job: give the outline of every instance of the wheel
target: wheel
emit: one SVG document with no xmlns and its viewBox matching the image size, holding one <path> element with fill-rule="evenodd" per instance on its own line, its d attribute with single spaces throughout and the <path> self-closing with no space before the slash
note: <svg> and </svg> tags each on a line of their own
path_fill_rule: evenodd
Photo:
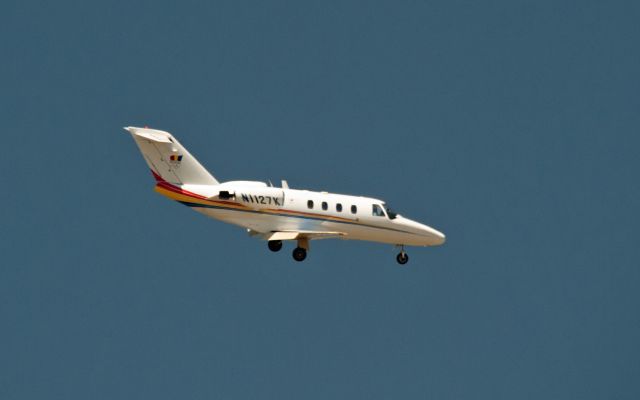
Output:
<svg viewBox="0 0 640 400">
<path fill-rule="evenodd" d="M 294 259 L 299 262 L 304 260 L 306 258 L 307 252 L 304 248 L 303 248 L 298 247 L 294 249 L 292 254 Z"/>
<path fill-rule="evenodd" d="M 406 264 L 409 260 L 409 259 L 408 255 L 404 252 L 400 252 L 397 256 L 396 259 L 399 264 L 402 265 Z"/>
<path fill-rule="evenodd" d="M 268 241 L 268 248 L 273 252 L 277 252 L 281 250 L 282 246 L 283 245 L 281 240 L 271 240 L 273 241 Z"/>
</svg>

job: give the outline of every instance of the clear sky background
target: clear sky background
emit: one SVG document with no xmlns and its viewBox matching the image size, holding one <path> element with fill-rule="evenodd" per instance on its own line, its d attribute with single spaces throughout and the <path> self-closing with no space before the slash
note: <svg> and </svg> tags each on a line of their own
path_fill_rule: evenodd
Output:
<svg viewBox="0 0 640 400">
<path fill-rule="evenodd" d="M 0 399 L 328 399 L 332 398 L 401 399 L 640 399 L 639 151 L 640 6 L 634 1 L 264 2 L 167 2 L 3 1 L 0 5 L 0 115 L 2 142 L 0 229 Z M 153 180 L 132 139 L 121 127 L 147 125 L 172 132 L 218 179 L 288 180 L 292 187 L 374 196 L 387 200 L 400 213 L 446 232 L 448 241 L 440 248 L 410 248 L 411 263 L 399 268 L 392 246 L 344 241 L 316 241 L 305 263 L 291 260 L 291 244 L 277 254 L 239 229 L 204 217 L 153 192 Z"/>
</svg>

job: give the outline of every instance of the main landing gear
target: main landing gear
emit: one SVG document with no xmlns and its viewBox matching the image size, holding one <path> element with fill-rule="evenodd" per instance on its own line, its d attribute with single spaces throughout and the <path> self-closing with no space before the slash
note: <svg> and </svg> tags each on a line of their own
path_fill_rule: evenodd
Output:
<svg viewBox="0 0 640 400">
<path fill-rule="evenodd" d="M 292 255 L 294 259 L 295 260 L 299 262 L 300 262 L 306 259 L 308 248 L 309 250 L 309 240 L 306 238 L 301 238 L 297 240 L 297 246 L 293 251 Z"/>
<path fill-rule="evenodd" d="M 307 238 L 298 239 L 298 245 L 293 251 L 292 255 L 294 260 L 300 262 L 306 259 L 307 255 L 307 252 L 309 248 L 309 242 Z M 277 252 L 281 250 L 283 246 L 283 242 L 280 240 L 269 240 L 268 243 L 268 248 L 273 252 Z"/>
<path fill-rule="evenodd" d="M 409 256 L 407 254 L 404 250 L 404 246 L 400 246 L 401 250 L 399 254 L 396 257 L 397 262 L 401 265 L 405 265 L 409 260 Z"/>
<path fill-rule="evenodd" d="M 277 252 L 281 250 L 283 245 L 282 241 L 280 240 L 270 240 L 272 241 L 268 241 L 268 248 L 273 252 Z"/>
<path fill-rule="evenodd" d="M 298 247 L 294 249 L 292 255 L 294 259 L 295 260 L 299 262 L 303 261 L 306 257 L 307 253 L 306 249 L 299 247 Z"/>
</svg>

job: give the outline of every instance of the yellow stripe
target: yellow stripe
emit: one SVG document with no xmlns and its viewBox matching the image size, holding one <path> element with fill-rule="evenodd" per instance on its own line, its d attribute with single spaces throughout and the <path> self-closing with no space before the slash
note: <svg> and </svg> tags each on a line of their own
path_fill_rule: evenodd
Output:
<svg viewBox="0 0 640 400">
<path fill-rule="evenodd" d="M 155 191 L 166 197 L 176 201 L 180 201 L 195 204 L 208 205 L 240 210 L 249 210 L 268 214 L 284 216 L 306 216 L 310 217 L 336 221 L 343 221 L 355 223 L 357 221 L 351 219 L 326 215 L 312 213 L 289 211 L 270 209 L 254 209 L 240 204 L 236 205 L 236 204 L 223 203 L 210 200 L 200 199 L 190 196 L 174 192 L 160 186 L 156 186 Z"/>
<path fill-rule="evenodd" d="M 195 204 L 210 205 L 224 207 L 242 209 L 246 209 L 246 207 L 239 205 L 234 205 L 203 199 L 194 198 L 194 197 L 174 192 L 160 186 L 156 186 L 155 191 L 173 200 L 187 202 Z"/>
</svg>

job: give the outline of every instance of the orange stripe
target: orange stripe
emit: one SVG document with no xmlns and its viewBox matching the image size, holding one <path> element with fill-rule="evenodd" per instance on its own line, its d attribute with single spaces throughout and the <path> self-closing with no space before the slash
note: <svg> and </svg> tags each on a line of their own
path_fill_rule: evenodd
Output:
<svg viewBox="0 0 640 400">
<path fill-rule="evenodd" d="M 216 201 L 210 200 L 204 197 L 178 188 L 172 185 L 159 183 L 155 188 L 156 191 L 165 196 L 177 201 L 186 201 L 197 204 L 221 206 L 238 209 L 255 211 L 267 214 L 282 215 L 286 213 L 294 215 L 299 215 L 331 220 L 350 222 L 354 222 L 354 219 L 340 217 L 321 214 L 304 212 L 284 209 L 253 209 L 242 204 L 233 202 L 223 201 Z"/>
</svg>

